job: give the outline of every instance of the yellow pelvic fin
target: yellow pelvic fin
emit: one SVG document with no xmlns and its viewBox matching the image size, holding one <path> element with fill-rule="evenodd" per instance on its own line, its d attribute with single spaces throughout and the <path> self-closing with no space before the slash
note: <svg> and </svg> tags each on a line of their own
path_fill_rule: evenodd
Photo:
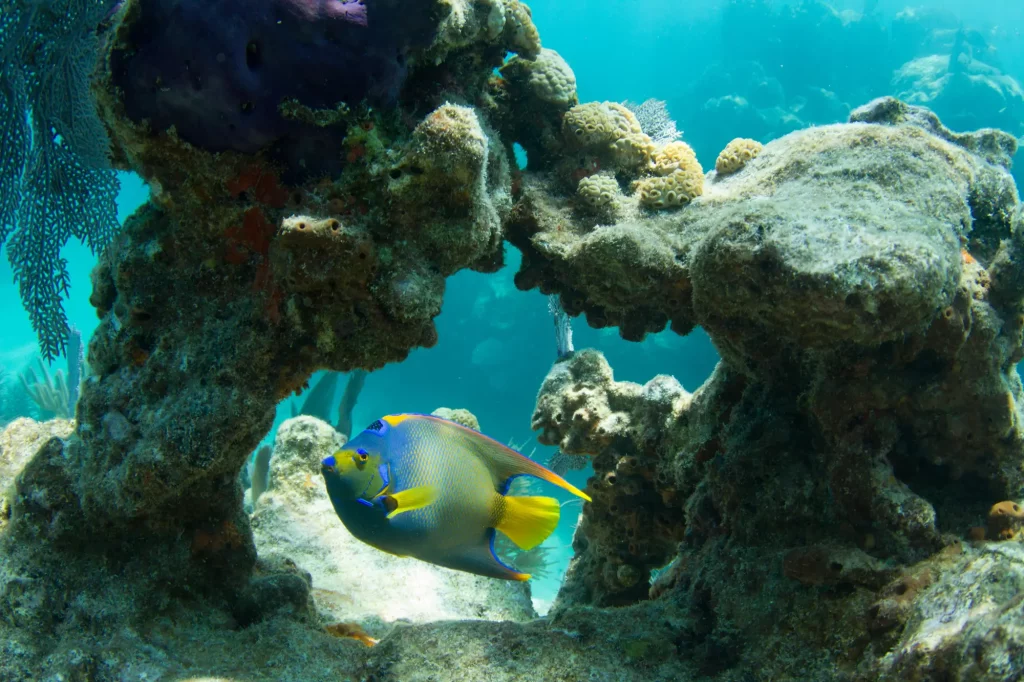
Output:
<svg viewBox="0 0 1024 682">
<path fill-rule="evenodd" d="M 386 518 L 390 519 L 399 514 L 425 507 L 433 503 L 437 497 L 437 490 L 432 486 L 419 486 L 384 496 L 384 503 L 388 512 Z"/>
<path fill-rule="evenodd" d="M 541 543 L 556 529 L 560 516 L 560 504 L 556 499 L 542 496 L 509 496 L 504 498 L 504 512 L 496 528 L 507 536 L 520 548 L 526 550 L 532 549 Z"/>
</svg>

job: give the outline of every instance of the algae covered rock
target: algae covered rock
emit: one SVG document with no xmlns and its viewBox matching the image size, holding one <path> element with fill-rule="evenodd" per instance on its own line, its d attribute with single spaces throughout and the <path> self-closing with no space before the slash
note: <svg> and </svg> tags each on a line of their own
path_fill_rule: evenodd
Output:
<svg viewBox="0 0 1024 682">
<path fill-rule="evenodd" d="M 1013 679 L 1020 672 L 1020 653 L 1024 638 L 1024 605 L 1019 597 L 1024 587 L 1024 550 L 1020 544 L 1010 543 L 949 551 L 916 568 L 918 577 L 928 571 L 928 580 L 898 581 L 896 593 L 906 595 L 904 610 L 894 612 L 884 600 L 872 607 L 873 627 L 891 637 L 874 658 L 861 665 L 856 679 L 891 681 L 925 677 L 956 679 L 997 680 Z M 888 607 L 893 617 L 883 620 L 880 616 Z"/>
<path fill-rule="evenodd" d="M 12 512 L 15 479 L 30 459 L 52 438 L 63 439 L 70 437 L 74 429 L 74 422 L 70 420 L 52 420 L 45 422 L 38 422 L 29 418 L 18 418 L 6 425 L 0 433 L 0 533 L 6 527 Z"/>
<path fill-rule="evenodd" d="M 400 558 L 375 549 L 354 538 L 338 518 L 327 495 L 320 472 L 320 461 L 338 449 L 344 440 L 329 425 L 313 417 L 301 416 L 286 421 L 278 430 L 271 467 L 269 488 L 257 501 L 252 521 L 257 549 L 261 555 L 286 557 L 311 575 L 313 600 L 322 617 L 329 621 L 360 622 L 372 635 L 382 635 L 395 620 L 422 622 L 453 619 L 526 620 L 535 617 L 527 584 L 494 580 L 446 569 L 410 558 Z"/>
</svg>

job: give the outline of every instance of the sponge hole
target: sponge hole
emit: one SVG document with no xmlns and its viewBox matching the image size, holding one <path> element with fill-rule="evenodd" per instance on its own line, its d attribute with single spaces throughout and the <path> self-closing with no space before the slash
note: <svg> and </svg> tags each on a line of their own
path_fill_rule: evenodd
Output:
<svg viewBox="0 0 1024 682">
<path fill-rule="evenodd" d="M 246 65 L 251 70 L 257 70 L 262 64 L 262 52 L 259 43 L 255 40 L 250 40 L 246 46 Z"/>
</svg>

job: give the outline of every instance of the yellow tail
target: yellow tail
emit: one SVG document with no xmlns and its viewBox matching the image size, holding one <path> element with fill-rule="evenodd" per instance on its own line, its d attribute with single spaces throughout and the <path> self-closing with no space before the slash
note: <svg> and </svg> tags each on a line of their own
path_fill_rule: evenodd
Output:
<svg viewBox="0 0 1024 682">
<path fill-rule="evenodd" d="M 520 548 L 526 550 L 532 549 L 541 543 L 556 529 L 560 516 L 560 505 L 556 499 L 542 496 L 505 496 L 503 500 L 504 511 L 499 520 L 496 528 L 507 536 Z"/>
</svg>

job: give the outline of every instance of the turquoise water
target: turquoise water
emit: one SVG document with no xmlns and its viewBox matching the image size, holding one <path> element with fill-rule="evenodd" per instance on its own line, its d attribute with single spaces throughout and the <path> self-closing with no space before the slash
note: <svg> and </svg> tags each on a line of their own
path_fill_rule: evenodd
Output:
<svg viewBox="0 0 1024 682">
<path fill-rule="evenodd" d="M 728 139 L 747 136 L 765 142 L 800 128 L 845 120 L 850 109 L 880 95 L 916 96 L 953 129 L 999 126 L 1018 136 L 1024 134 L 1024 39 L 1024 3 L 1014 0 L 951 3 L 856 0 L 832 3 L 647 0 L 533 0 L 530 4 L 545 45 L 560 52 L 575 70 L 581 101 L 662 99 L 707 170 Z M 354 414 L 357 428 L 388 412 L 429 412 L 440 406 L 468 408 L 478 417 L 484 432 L 503 442 L 527 443 L 523 449 L 543 462 L 555 449 L 535 444 L 529 427 L 536 392 L 555 357 L 555 341 L 546 298 L 537 292 L 519 292 L 511 281 L 520 260 L 514 248 L 507 246 L 505 268 L 495 276 L 464 272 L 449 279 L 443 312 L 437 321 L 439 341 L 435 348 L 414 350 L 404 364 L 387 366 L 369 377 Z M 634 344 L 619 339 L 615 330 L 594 330 L 575 320 L 575 346 L 602 349 L 620 380 L 644 382 L 660 372 L 674 375 L 688 390 L 695 390 L 712 370 L 718 355 L 699 329 L 683 339 L 668 331 Z M 36 340 L 17 295 L 6 258 L 0 264 L 0 363 L 12 374 L 35 362 Z M 71 275 L 71 293 L 65 307 L 71 322 L 88 336 L 96 326 L 96 316 L 88 301 L 93 259 L 85 247 L 73 242 L 64 249 Z M 958 53 L 972 66 L 971 78 L 990 81 L 962 93 L 941 82 L 944 74 L 927 72 L 925 57 L 947 58 L 956 50 L 958 33 L 968 45 Z M 558 571 L 534 584 L 534 596 L 550 602 L 568 558 L 575 514 L 567 514 L 549 545 L 557 549 Z M 118 216 L 123 219 L 147 198 L 147 190 L 136 177 L 122 173 Z M 569 480 L 582 488 L 588 472 L 570 472 Z M 279 407 L 278 423 L 292 413 L 287 401 Z"/>
</svg>

